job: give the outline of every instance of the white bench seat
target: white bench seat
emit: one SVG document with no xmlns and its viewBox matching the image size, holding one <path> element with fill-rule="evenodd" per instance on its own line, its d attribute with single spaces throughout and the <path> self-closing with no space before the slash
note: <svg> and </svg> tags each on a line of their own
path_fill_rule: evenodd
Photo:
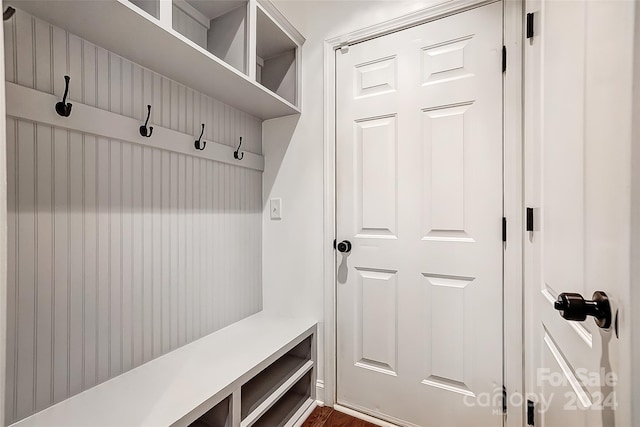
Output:
<svg viewBox="0 0 640 427">
<path fill-rule="evenodd" d="M 78 426 L 155 426 L 189 425 L 209 409 L 231 395 L 239 397 L 241 386 L 316 331 L 315 320 L 278 317 L 261 312 L 195 341 L 13 424 L 17 427 Z M 229 425 L 240 425 L 240 402 L 233 403 L 234 421 Z M 305 363 L 307 372 L 315 367 L 315 342 L 312 348 L 311 363 Z M 265 412 L 272 403 L 262 404 L 261 412 Z M 258 415 L 254 413 L 250 419 L 258 419 Z M 283 394 L 282 385 L 279 394 Z"/>
</svg>

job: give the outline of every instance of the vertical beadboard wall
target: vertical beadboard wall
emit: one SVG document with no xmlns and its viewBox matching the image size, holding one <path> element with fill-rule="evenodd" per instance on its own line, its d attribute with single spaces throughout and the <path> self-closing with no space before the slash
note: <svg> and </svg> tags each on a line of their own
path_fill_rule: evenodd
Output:
<svg viewBox="0 0 640 427">
<path fill-rule="evenodd" d="M 190 156 L 16 119 L 8 118 L 7 145 L 9 230 L 8 257 L 7 423 L 11 423 L 262 309 L 261 263 L 262 172 Z M 206 123 L 205 138 L 233 146 L 241 135 L 247 152 L 261 153 L 261 121 L 183 86 L 19 11 L 6 23 L 6 80 L 45 92 L 62 94 L 64 74 L 71 75 L 71 100 L 142 120 L 148 102 L 153 106 L 151 123 L 196 135 L 202 122 Z"/>
</svg>

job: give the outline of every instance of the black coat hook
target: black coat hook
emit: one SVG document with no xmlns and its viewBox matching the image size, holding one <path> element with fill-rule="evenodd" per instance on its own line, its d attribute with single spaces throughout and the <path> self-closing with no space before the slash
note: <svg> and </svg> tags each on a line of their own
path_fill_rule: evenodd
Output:
<svg viewBox="0 0 640 427">
<path fill-rule="evenodd" d="M 140 126 L 139 130 L 142 137 L 151 137 L 153 131 L 153 127 L 152 126 L 147 128 L 148 123 L 150 118 L 151 106 L 152 105 L 147 105 L 148 112 L 146 120 L 144 125 Z"/>
<path fill-rule="evenodd" d="M 201 133 L 199 137 L 195 142 L 194 144 L 196 149 L 199 150 L 204 150 L 206 145 L 206 141 L 203 141 L 201 140 L 204 132 L 205 126 L 204 122 L 202 125 L 202 129 Z"/>
<path fill-rule="evenodd" d="M 9 6 L 3 13 L 3 21 L 7 21 L 8 20 L 14 15 L 15 11 L 15 9 L 14 8 Z"/>
<path fill-rule="evenodd" d="M 62 101 L 55 104 L 55 109 L 58 114 L 63 117 L 69 117 L 71 113 L 72 105 L 71 103 L 66 103 L 66 99 L 68 94 L 70 77 L 66 75 L 64 76 L 65 82 L 65 89 Z"/>
<path fill-rule="evenodd" d="M 240 137 L 240 142 L 238 147 L 237 150 L 234 151 L 234 158 L 238 160 L 242 160 L 244 156 L 244 152 L 243 151 L 240 155 L 239 152 L 240 148 L 242 144 L 242 137 Z"/>
</svg>

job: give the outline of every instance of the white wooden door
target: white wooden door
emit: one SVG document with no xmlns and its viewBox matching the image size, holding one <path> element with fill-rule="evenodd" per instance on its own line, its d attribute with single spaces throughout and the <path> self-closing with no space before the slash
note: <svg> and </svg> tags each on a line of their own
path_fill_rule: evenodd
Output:
<svg viewBox="0 0 640 427">
<path fill-rule="evenodd" d="M 526 3 L 528 11 L 534 13 L 534 37 L 525 42 L 525 203 L 534 209 L 534 231 L 528 232 L 525 241 L 526 342 L 527 356 L 526 381 L 529 398 L 535 403 L 534 422 L 537 427 L 631 426 L 624 413 L 629 411 L 629 400 L 621 406 L 619 384 L 625 371 L 619 366 L 620 340 L 616 337 L 615 326 L 617 309 L 629 287 L 629 194 L 628 189 L 629 155 L 625 148 L 630 134 L 630 125 L 623 112 L 630 88 L 628 55 L 623 49 L 626 18 L 633 15 L 631 2 L 538 1 Z M 613 326 L 605 330 L 598 327 L 591 316 L 583 321 L 566 321 L 553 306 L 560 292 L 578 293 L 590 301 L 594 291 L 604 291 L 612 300 Z M 612 70 L 619 70 L 615 77 L 610 74 Z"/>
<path fill-rule="evenodd" d="M 502 426 L 501 396 L 503 359 L 502 352 L 502 101 L 502 2 L 498 2 L 354 45 L 337 53 L 337 238 L 352 242 L 351 252 L 338 254 L 337 313 L 337 403 L 400 424 L 426 426 Z M 491 397 L 483 406 L 478 396 Z"/>
</svg>

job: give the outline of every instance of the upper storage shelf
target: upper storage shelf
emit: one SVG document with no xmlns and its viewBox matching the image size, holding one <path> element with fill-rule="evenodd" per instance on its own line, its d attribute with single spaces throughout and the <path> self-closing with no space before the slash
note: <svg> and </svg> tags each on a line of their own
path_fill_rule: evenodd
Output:
<svg viewBox="0 0 640 427">
<path fill-rule="evenodd" d="M 261 5 L 257 9 L 256 54 L 256 80 L 270 90 L 278 94 L 295 105 L 297 97 L 297 54 L 298 44 L 268 15 L 270 14 Z"/>
<path fill-rule="evenodd" d="M 216 56 L 242 73 L 247 74 L 247 62 L 248 58 L 247 39 L 248 1 L 239 0 L 211 1 L 195 0 L 173 0 L 172 19 L 173 29 Z"/>
<path fill-rule="evenodd" d="M 274 22 L 285 19 L 269 4 L 260 0 L 239 0 L 211 1 L 195 0 L 115 0 L 95 1 L 73 0 L 8 0 L 7 3 L 139 64 L 259 118 L 266 119 L 299 113 L 299 89 L 300 48 L 305 39 L 286 22 Z M 265 24 L 280 30 L 287 40 L 286 49 L 279 49 L 276 54 L 294 55 L 285 71 L 282 64 L 271 67 L 271 57 L 258 59 L 257 46 L 271 43 L 262 39 L 271 37 L 270 32 L 264 33 Z M 262 71 L 262 84 L 257 80 L 255 64 L 263 60 L 265 65 Z"/>
</svg>

